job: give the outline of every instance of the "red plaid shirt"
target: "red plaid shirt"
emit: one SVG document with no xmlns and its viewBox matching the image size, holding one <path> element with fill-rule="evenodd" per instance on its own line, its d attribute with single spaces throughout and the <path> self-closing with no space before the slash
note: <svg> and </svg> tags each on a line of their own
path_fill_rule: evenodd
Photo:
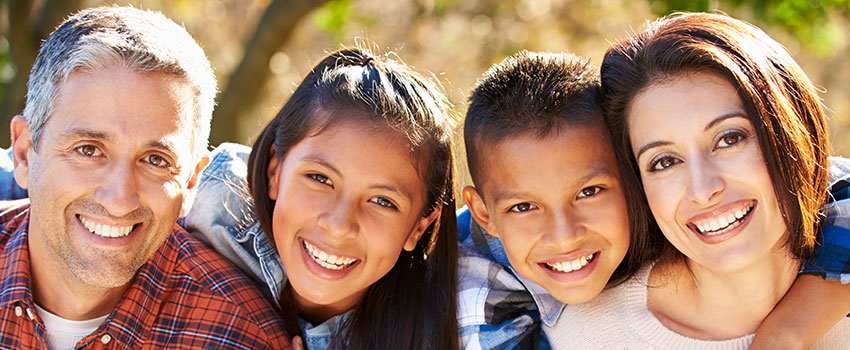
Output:
<svg viewBox="0 0 850 350">
<path fill-rule="evenodd" d="M 171 234 L 163 244 L 139 270 L 131 285 L 117 306 L 98 329 L 77 343 L 77 349 L 290 349 L 287 335 L 275 310 L 256 288 L 253 283 L 222 257 L 194 239 L 176 223 Z M 31 289 L 28 244 L 29 200 L 11 202 L 0 202 L 0 306 L 0 349 L 46 349 L 44 324 L 35 312 Z"/>
</svg>

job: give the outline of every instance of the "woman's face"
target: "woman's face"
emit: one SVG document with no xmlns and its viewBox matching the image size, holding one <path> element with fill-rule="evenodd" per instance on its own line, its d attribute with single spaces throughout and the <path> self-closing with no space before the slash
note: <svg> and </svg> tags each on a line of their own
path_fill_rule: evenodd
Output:
<svg viewBox="0 0 850 350">
<path fill-rule="evenodd" d="M 770 252 L 784 252 L 786 229 L 756 135 L 734 86 L 722 77 L 708 72 L 682 74 L 654 82 L 634 98 L 627 112 L 629 134 L 650 208 L 664 235 L 674 246 L 694 263 L 716 271 L 734 271 L 755 263 Z"/>
<path fill-rule="evenodd" d="M 405 137 L 391 129 L 343 121 L 330 126 L 316 135 L 309 133 L 307 137 L 291 148 L 280 163 L 272 159 L 269 168 L 269 197 L 276 201 L 273 214 L 273 230 L 276 246 L 293 289 L 299 309 L 311 321 L 318 322 L 351 309 L 360 301 L 367 288 L 389 272 L 397 260 L 402 249 L 411 250 L 436 214 L 422 218 L 426 190 Z"/>
</svg>

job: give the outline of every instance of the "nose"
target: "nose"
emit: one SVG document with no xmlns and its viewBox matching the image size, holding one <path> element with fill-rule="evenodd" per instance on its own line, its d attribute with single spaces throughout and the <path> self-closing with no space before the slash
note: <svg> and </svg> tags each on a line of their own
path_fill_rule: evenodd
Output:
<svg viewBox="0 0 850 350">
<path fill-rule="evenodd" d="M 117 161 L 116 164 L 108 169 L 108 173 L 103 177 L 102 182 L 96 191 L 94 196 L 96 201 L 107 210 L 110 215 L 117 217 L 123 217 L 139 207 L 140 203 L 138 195 L 137 186 L 133 164 L 125 164 Z"/>
<path fill-rule="evenodd" d="M 330 236 L 342 237 L 358 231 L 357 214 L 357 203 L 352 200 L 340 199 L 326 206 L 327 210 L 321 213 L 318 218 L 318 225 L 324 232 Z"/>
<path fill-rule="evenodd" d="M 718 200 L 725 188 L 725 184 L 717 168 L 712 164 L 710 160 L 703 157 L 697 157 L 692 159 L 688 168 L 689 181 L 688 192 L 688 196 L 691 201 L 702 206 L 707 206 L 712 204 Z"/>
<path fill-rule="evenodd" d="M 579 215 L 575 214 L 576 208 L 569 207 L 556 212 L 552 220 L 549 232 L 546 236 L 550 244 L 557 245 L 571 245 L 577 241 L 582 240 L 586 233 L 586 228 Z"/>
</svg>

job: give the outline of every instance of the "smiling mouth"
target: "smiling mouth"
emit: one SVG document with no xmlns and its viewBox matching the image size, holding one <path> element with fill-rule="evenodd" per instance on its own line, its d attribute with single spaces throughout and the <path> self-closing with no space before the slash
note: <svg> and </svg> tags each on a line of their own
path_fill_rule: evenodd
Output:
<svg viewBox="0 0 850 350">
<path fill-rule="evenodd" d="M 319 249 L 305 240 L 302 240 L 302 245 L 309 254 L 310 257 L 319 265 L 330 270 L 341 270 L 349 267 L 360 260 L 355 258 L 333 255 Z"/>
<path fill-rule="evenodd" d="M 98 236 L 106 238 L 118 238 L 127 236 L 133 229 L 135 225 L 123 226 L 112 226 L 104 224 L 96 223 L 87 219 L 81 215 L 77 215 L 80 221 L 88 231 Z"/>
<path fill-rule="evenodd" d="M 591 262 L 598 256 L 598 252 L 594 252 L 586 256 L 580 257 L 571 261 L 562 261 L 554 263 L 542 263 L 547 267 L 552 270 L 559 272 L 571 272 L 580 270 L 586 266 Z"/>
<path fill-rule="evenodd" d="M 706 236 L 714 236 L 723 234 L 732 230 L 740 226 L 749 216 L 752 212 L 756 202 L 752 201 L 747 204 L 725 214 L 714 218 L 688 223 L 688 225 L 691 229 L 700 234 Z"/>
</svg>

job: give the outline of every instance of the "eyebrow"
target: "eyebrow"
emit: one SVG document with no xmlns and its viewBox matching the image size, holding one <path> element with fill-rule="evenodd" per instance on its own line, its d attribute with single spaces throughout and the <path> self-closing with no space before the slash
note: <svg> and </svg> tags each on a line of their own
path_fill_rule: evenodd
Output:
<svg viewBox="0 0 850 350">
<path fill-rule="evenodd" d="M 593 167 L 587 175 L 583 176 L 572 182 L 573 186 L 578 186 L 576 185 L 587 183 L 596 178 L 609 177 L 616 179 L 618 178 L 613 171 L 606 165 Z M 532 196 L 531 192 L 516 191 L 504 191 L 502 192 L 496 192 L 493 197 L 493 202 L 498 203 L 505 200 L 516 198 L 527 198 Z"/>
<path fill-rule="evenodd" d="M 316 163 L 323 167 L 327 168 L 338 176 L 344 178 L 343 174 L 335 167 L 331 164 L 318 155 L 308 155 L 304 157 L 301 160 Z M 376 189 L 380 189 L 388 191 L 397 193 L 406 197 L 410 201 L 412 202 L 413 198 L 409 192 L 405 191 L 398 187 L 390 184 L 374 184 L 369 186 L 369 188 Z"/>
<path fill-rule="evenodd" d="M 708 123 L 704 129 L 704 131 L 707 131 L 723 121 L 732 118 L 738 117 L 746 119 L 746 115 L 740 112 L 733 112 L 726 114 L 722 115 Z M 656 141 L 647 144 L 641 147 L 636 154 L 635 158 L 639 159 L 642 154 L 652 148 L 668 145 L 672 144 L 672 142 L 666 141 Z"/>
<path fill-rule="evenodd" d="M 109 134 L 102 132 L 88 129 L 80 128 L 74 128 L 65 131 L 59 135 L 59 139 L 62 139 L 74 137 L 79 137 L 109 141 L 113 140 L 112 139 Z"/>
</svg>

